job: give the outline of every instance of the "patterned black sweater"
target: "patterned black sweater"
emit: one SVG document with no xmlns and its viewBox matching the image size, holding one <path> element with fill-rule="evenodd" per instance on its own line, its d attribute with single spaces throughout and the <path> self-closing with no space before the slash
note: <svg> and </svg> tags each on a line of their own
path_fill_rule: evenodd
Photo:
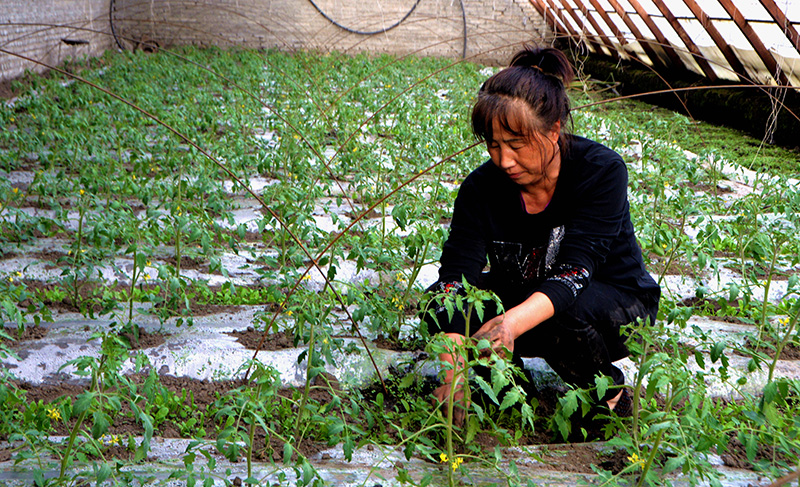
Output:
<svg viewBox="0 0 800 487">
<path fill-rule="evenodd" d="M 515 306 L 537 291 L 548 295 L 557 313 L 571 305 L 583 289 L 594 279 L 636 294 L 646 304 L 657 302 L 660 290 L 645 268 L 631 221 L 627 196 L 627 169 L 620 155 L 603 145 L 581 137 L 571 136 L 568 151 L 562 154 L 561 167 L 552 201 L 539 214 L 527 214 L 519 186 L 489 160 L 474 171 L 462 182 L 455 204 L 449 236 L 443 248 L 439 280 L 434 289 L 458 289 L 463 275 L 469 283 L 490 289 L 498 294 L 506 309 Z M 488 262 L 489 266 L 488 280 L 481 276 Z"/>
</svg>

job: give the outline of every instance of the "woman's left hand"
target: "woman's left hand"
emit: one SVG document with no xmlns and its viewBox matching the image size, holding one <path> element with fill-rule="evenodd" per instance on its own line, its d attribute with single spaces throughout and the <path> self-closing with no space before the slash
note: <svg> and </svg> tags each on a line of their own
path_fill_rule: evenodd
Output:
<svg viewBox="0 0 800 487">
<path fill-rule="evenodd" d="M 504 348 L 513 353 L 515 338 L 510 327 L 508 322 L 502 314 L 486 322 L 472 337 L 476 343 L 482 339 L 488 340 L 491 348 L 482 350 L 480 357 L 488 357 L 492 351 L 501 356 L 505 356 Z"/>
</svg>

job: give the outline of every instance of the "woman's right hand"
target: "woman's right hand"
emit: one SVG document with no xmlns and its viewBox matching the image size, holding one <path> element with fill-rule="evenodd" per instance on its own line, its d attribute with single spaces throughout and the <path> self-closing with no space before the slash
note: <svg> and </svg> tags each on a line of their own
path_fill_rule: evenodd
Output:
<svg viewBox="0 0 800 487">
<path fill-rule="evenodd" d="M 463 423 L 466 415 L 466 409 L 470 406 L 466 402 L 463 387 L 458 387 L 454 393 L 453 398 L 453 424 L 460 427 Z M 440 404 L 447 408 L 450 397 L 452 385 L 451 383 L 445 383 L 434 390 L 433 394 L 436 401 Z M 445 416 L 447 413 L 448 409 L 445 410 Z"/>
</svg>

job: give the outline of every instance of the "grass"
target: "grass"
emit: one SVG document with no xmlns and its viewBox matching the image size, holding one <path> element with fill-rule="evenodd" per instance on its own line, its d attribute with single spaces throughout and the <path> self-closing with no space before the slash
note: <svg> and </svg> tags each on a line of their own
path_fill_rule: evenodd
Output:
<svg viewBox="0 0 800 487">
<path fill-rule="evenodd" d="M 0 319 L 22 328 L 51 317 L 49 303 L 60 302 L 89 317 L 103 317 L 114 325 L 94 335 L 103 350 L 99 357 L 84 356 L 73 364 L 93 383 L 82 395 L 48 404 L 25 404 L 25 392 L 6 380 L 0 387 L 0 435 L 19 444 L 16 459 L 52 458 L 58 465 L 58 484 L 80 479 L 130 481 L 110 460 L 92 463 L 86 449 L 103 452 L 103 438 L 120 414 L 141 426 L 145 443 L 131 446 L 136 461 L 146 458 L 149 440 L 163 421 L 172 417 L 196 443 L 184 456 L 186 468 L 175 475 L 188 482 L 215 478 L 214 466 L 195 466 L 199 445 L 210 444 L 230 460 L 246 457 L 249 469 L 260 448 L 278 448 L 274 469 L 292 468 L 301 484 L 319 480 L 313 466 L 296 448 L 305 438 L 340 446 L 348 459 L 359 444 L 388 443 L 436 463 L 446 451 L 444 470 L 450 483 L 480 467 L 507 471 L 508 463 L 470 443 L 479 434 L 495 435 L 503 445 L 540 431 L 567 436 L 573 422 L 609 384 L 600 379 L 595 390 L 567 392 L 547 413 L 526 399 L 510 368 L 482 387 L 491 399 L 506 385 L 514 392 L 481 409 L 478 405 L 460 431 L 429 403 L 424 379 L 413 373 L 388 378 L 368 390 L 338 390 L 322 372 L 358 348 L 341 335 L 381 336 L 395 342 L 418 337 L 416 307 L 424 295 L 420 272 L 437 262 L 459 181 L 488 157 L 469 132 L 469 115 L 476 91 L 491 69 L 442 59 L 377 57 L 188 48 L 173 52 L 112 54 L 63 67 L 131 103 L 127 105 L 94 87 L 61 74 L 28 77 L 14 88 L 20 96 L 0 106 L 0 169 L 10 176 L 0 181 L 0 244 L 7 261 L 24 263 L 0 276 Z M 734 438 L 767 475 L 776 476 L 797 464 L 797 382 L 775 376 L 775 356 L 796 338 L 799 247 L 795 237 L 800 194 L 788 178 L 798 176 L 796 153 L 762 146 L 737 134 L 627 100 L 575 110 L 575 132 L 603 142 L 623 154 L 629 168 L 631 209 L 641 246 L 665 292 L 658 324 L 632 326 L 643 339 L 634 345 L 636 415 L 632 421 L 611 422 L 612 445 L 635 457 L 621 472 L 598 472 L 604 484 L 660 483 L 665 472 L 679 471 L 692 482 L 718 477 L 708 454 L 725 450 Z M 137 331 L 144 307 L 165 325 L 191 326 L 194 307 L 207 303 L 237 305 L 270 304 L 255 320 L 260 330 L 288 328 L 310 364 L 304 387 L 285 394 L 275 370 L 257 362 L 241 364 L 251 380 L 202 410 L 178 407 L 183 401 L 160 388 L 157 375 L 138 385 L 119 371 L 128 356 L 144 371 L 147 357 L 127 350 L 120 334 Z M 697 324 L 696 317 L 717 315 L 721 309 L 752 326 L 752 347 L 729 342 Z M 724 192 L 724 162 L 770 171 L 751 183 L 754 192 L 734 198 Z M 742 400 L 732 403 L 710 397 L 710 381 L 729 386 Z M 57 249 L 47 259 L 23 258 L 35 242 L 48 241 Z M 596 85 L 573 90 L 576 106 L 599 99 Z M 49 442 L 45 436 L 56 427 L 69 427 L 69 448 Z M 782 460 L 759 461 L 758 446 L 769 444 Z M 746 356 L 744 368 L 731 365 L 730 350 Z M 54 467 L 42 459 L 35 470 L 41 477 Z M 433 355 L 443 344 L 430 338 L 427 351 Z M 189 278 L 188 270 L 201 270 L 206 278 Z M 411 482 L 424 485 L 429 476 L 410 478 Z M 323 401 L 313 396 L 320 388 L 328 392 Z M 51 287 L 33 285 L 44 278 Z M 519 483 L 512 472 L 504 480 Z"/>
</svg>

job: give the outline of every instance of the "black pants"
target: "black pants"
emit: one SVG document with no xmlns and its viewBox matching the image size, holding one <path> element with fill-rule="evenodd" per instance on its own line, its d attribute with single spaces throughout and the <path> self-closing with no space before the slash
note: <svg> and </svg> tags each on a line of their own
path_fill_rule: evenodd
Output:
<svg viewBox="0 0 800 487">
<path fill-rule="evenodd" d="M 652 324 L 655 320 L 658 307 L 657 298 L 646 297 L 642 299 L 630 293 L 601 282 L 593 281 L 582 292 L 570 307 L 518 337 L 514 345 L 515 362 L 521 357 L 542 357 L 565 382 L 581 388 L 593 388 L 595 375 L 611 376 L 615 385 L 624 385 L 624 375 L 612 362 L 628 356 L 629 351 L 620 332 L 621 327 L 640 319 L 649 319 Z M 443 323 L 442 314 L 438 314 L 438 323 L 427 315 L 425 319 L 431 334 L 441 331 L 464 334 L 465 328 L 463 320 L 455 320 L 451 323 Z M 498 315 L 494 302 L 485 302 L 484 322 Z M 484 324 L 472 313 L 469 329 L 472 335 Z M 613 398 L 620 391 L 612 389 L 607 392 L 606 400 Z"/>
</svg>

